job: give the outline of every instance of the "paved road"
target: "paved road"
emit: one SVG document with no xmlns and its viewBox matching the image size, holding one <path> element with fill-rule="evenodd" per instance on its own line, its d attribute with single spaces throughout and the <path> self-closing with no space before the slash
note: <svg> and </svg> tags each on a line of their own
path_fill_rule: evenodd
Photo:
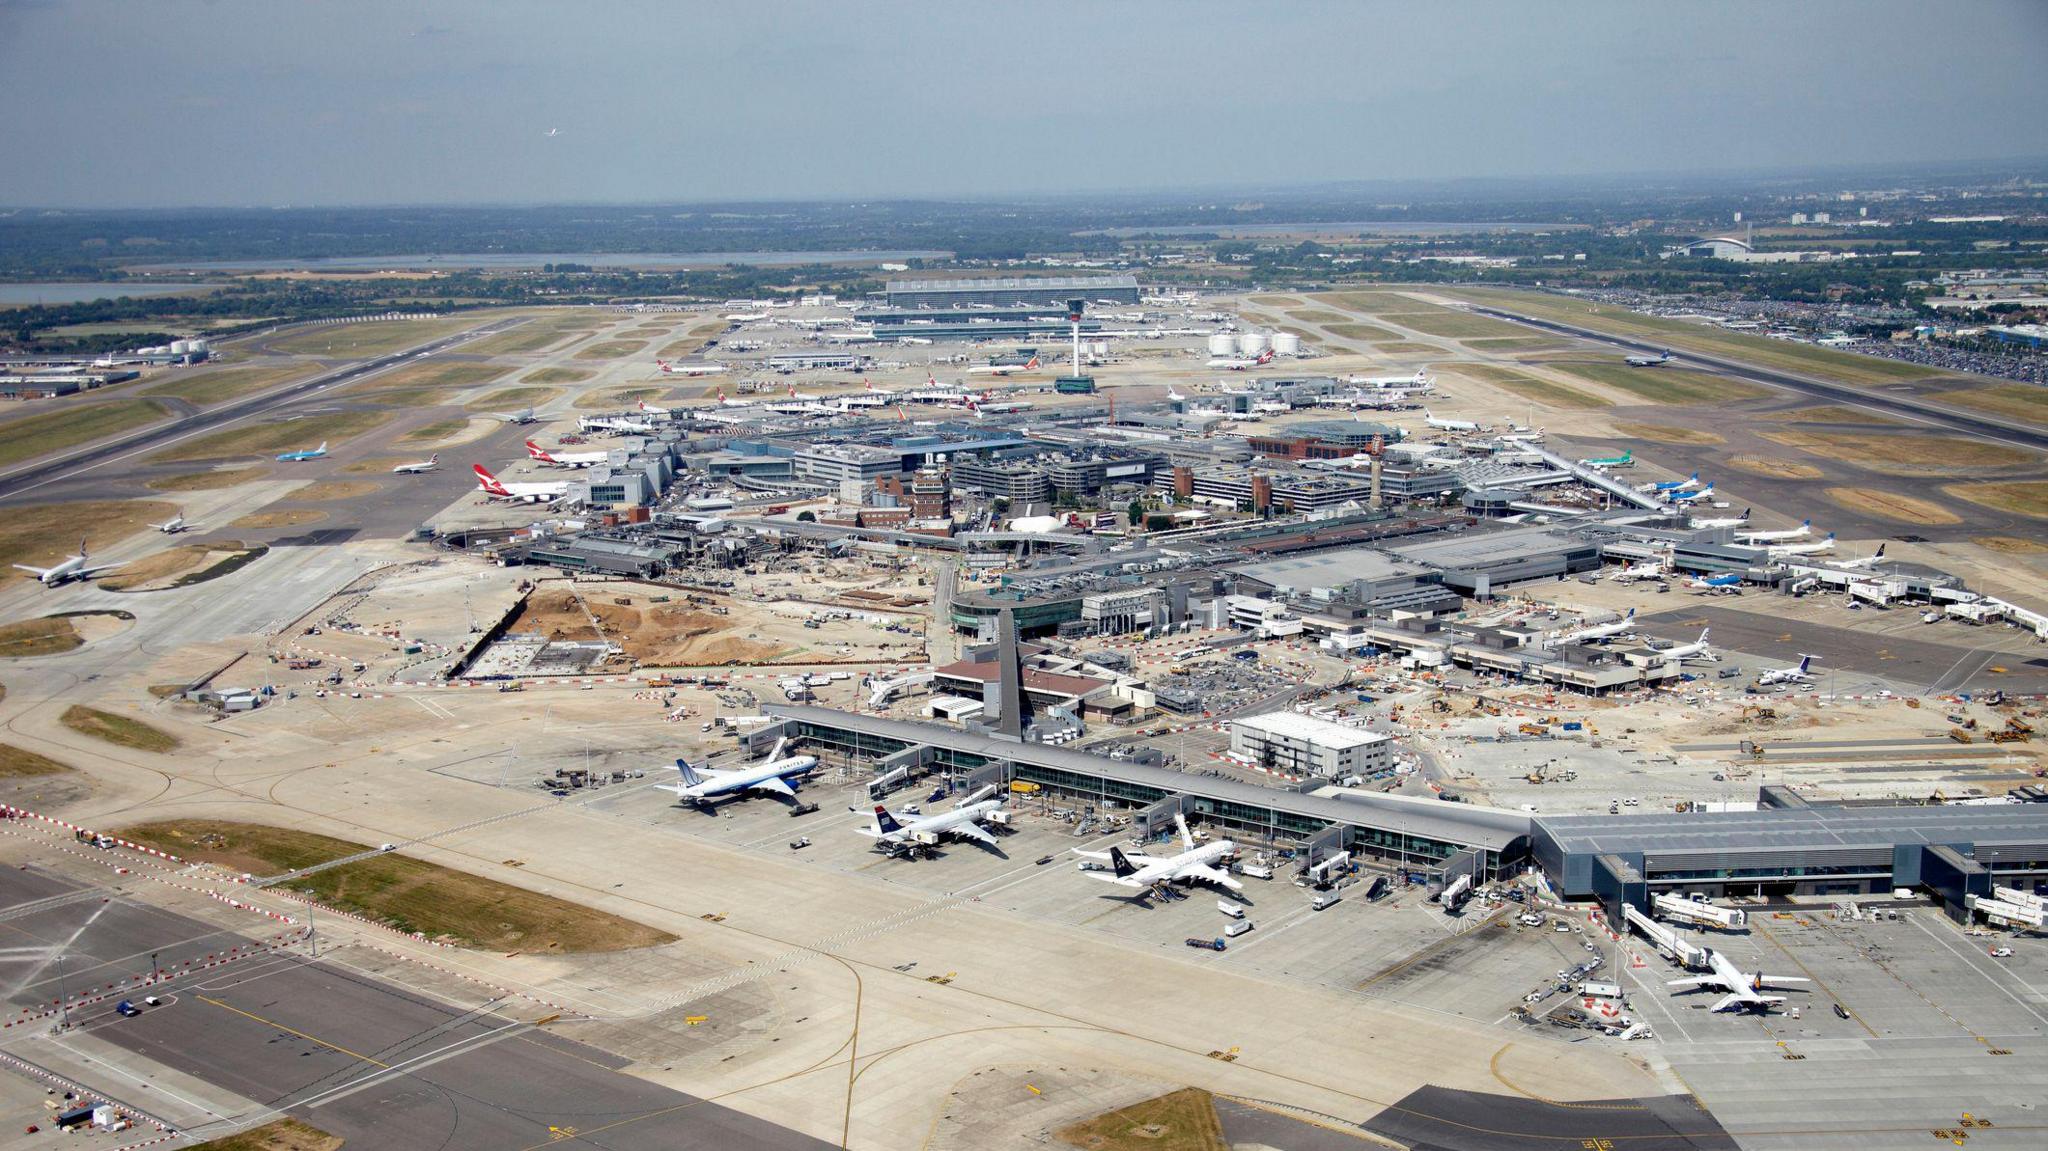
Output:
<svg viewBox="0 0 2048 1151">
<path fill-rule="evenodd" d="M 1977 417 L 1929 403 L 1877 390 L 1836 383 L 1747 364 L 1738 361 L 1688 350 L 1682 356 L 1688 366 L 1703 365 L 1731 378 L 1778 387 L 1830 402 L 1876 410 L 1967 435 L 2048 452 L 2048 434 L 2009 422 Z M 1662 345 L 1525 315 L 1495 307 L 1474 305 L 1472 312 L 1623 349 L 1630 352 L 1654 355 L 1665 350 Z"/>
<path fill-rule="evenodd" d="M 524 318 L 512 318 L 347 366 L 248 399 L 237 401 L 23 466 L 0 475 L 0 502 L 13 499 L 123 457 L 144 452 L 180 439 L 284 407 L 337 386 L 395 366 L 406 360 L 446 350 L 460 343 L 525 322 Z"/>
</svg>

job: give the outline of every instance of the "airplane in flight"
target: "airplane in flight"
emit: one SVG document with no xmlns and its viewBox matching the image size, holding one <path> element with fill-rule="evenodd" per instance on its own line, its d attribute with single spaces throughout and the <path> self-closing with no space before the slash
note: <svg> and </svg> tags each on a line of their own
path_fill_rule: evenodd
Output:
<svg viewBox="0 0 2048 1151">
<path fill-rule="evenodd" d="M 478 478 L 480 489 L 492 499 L 520 502 L 539 503 L 550 502 L 567 496 L 570 485 L 566 482 L 508 483 L 501 481 L 480 464 L 474 464 L 473 469 Z"/>
<path fill-rule="evenodd" d="M 1783 683 L 1800 683 L 1809 682 L 1812 678 L 1810 665 L 1815 656 L 1802 654 L 1800 661 L 1796 666 L 1764 670 L 1755 681 L 1758 686 L 1771 686 Z"/>
<path fill-rule="evenodd" d="M 579 420 L 579 429 L 583 431 L 603 431 L 618 434 L 651 434 L 657 429 L 650 423 L 619 417 L 584 417 Z"/>
<path fill-rule="evenodd" d="M 1689 518 L 1689 527 L 1698 530 L 1737 527 L 1745 525 L 1748 521 L 1751 509 L 1746 507 L 1739 515 L 1730 517 L 1710 518 Z"/>
<path fill-rule="evenodd" d="M 287 452 L 280 454 L 275 457 L 278 462 L 303 462 L 325 457 L 328 453 L 328 445 L 324 440 L 317 448 Z"/>
<path fill-rule="evenodd" d="M 1655 493 L 1666 493 L 1687 490 L 1701 486 L 1699 475 L 1696 470 L 1689 476 L 1681 480 L 1653 482 L 1646 490 Z"/>
<path fill-rule="evenodd" d="M 1039 370 L 1041 362 L 1037 356 L 1033 356 L 1026 363 L 1019 365 L 1004 365 L 986 364 L 970 366 L 967 370 L 969 375 L 984 374 L 1005 377 L 1018 372 Z"/>
<path fill-rule="evenodd" d="M 947 835 L 958 836 L 991 847 L 996 846 L 996 839 L 979 825 L 989 815 L 1003 807 L 1002 799 L 989 799 L 961 805 L 948 811 L 927 815 L 897 815 L 888 811 L 884 805 L 876 804 L 869 827 L 855 829 L 858 833 L 876 839 L 878 848 L 899 848 L 919 844 L 934 844 Z"/>
<path fill-rule="evenodd" d="M 392 468 L 392 474 L 419 474 L 438 470 L 438 454 L 432 454 L 427 460 L 401 464 Z"/>
<path fill-rule="evenodd" d="M 703 362 L 683 364 L 674 364 L 664 360 L 655 359 L 659 372 L 664 375 L 678 375 L 691 378 L 722 373 L 728 369 L 724 363 L 710 362 Z"/>
<path fill-rule="evenodd" d="M 1708 639 L 1710 629 L 1703 627 L 1698 640 L 1688 643 L 1675 645 L 1660 652 L 1668 659 L 1679 661 L 1697 658 L 1712 661 L 1719 660 L 1711 651 Z"/>
<path fill-rule="evenodd" d="M 693 805 L 703 805 L 707 800 L 755 791 L 790 798 L 795 797 L 795 782 L 808 775 L 818 764 L 817 756 L 801 755 L 785 758 L 781 755 L 788 741 L 780 738 L 766 759 L 748 767 L 726 770 L 693 767 L 684 759 L 677 760 L 681 783 L 673 785 L 657 785 L 657 789 L 672 792 Z"/>
<path fill-rule="evenodd" d="M 153 529 L 165 534 L 176 534 L 187 529 L 188 525 L 182 514 L 178 514 L 164 523 L 148 525 Z"/>
<path fill-rule="evenodd" d="M 1559 634 L 1553 638 L 1551 646 L 1558 647 L 1573 643 L 1600 639 L 1624 633 L 1633 629 L 1636 611 L 1632 607 L 1621 619 L 1603 624 L 1594 625 Z"/>
<path fill-rule="evenodd" d="M 1235 842 L 1225 839 L 1198 845 L 1182 816 L 1177 813 L 1175 821 L 1186 849 L 1171 857 L 1157 858 L 1140 853 L 1126 853 L 1119 847 L 1113 847 L 1107 852 L 1074 851 L 1076 855 L 1113 864 L 1110 872 L 1093 871 L 1086 873 L 1097 879 L 1127 887 L 1142 889 L 1166 882 L 1207 882 L 1239 892 L 1244 887 L 1241 883 L 1213 865 L 1237 853 Z"/>
<path fill-rule="evenodd" d="M 1785 1002 L 1785 997 L 1764 995 L 1760 992 L 1769 987 L 1812 982 L 1806 978 L 1773 976 L 1742 971 L 1731 960 L 1710 949 L 1706 953 L 1710 970 L 1708 974 L 1667 981 L 1669 986 L 1688 989 L 1714 988 L 1728 993 L 1710 1007 L 1711 1011 L 1718 1012 L 1734 1009 L 1767 1012 L 1770 1006 Z"/>
<path fill-rule="evenodd" d="M 32 573 L 38 581 L 46 587 L 53 587 L 71 580 L 89 580 L 99 573 L 124 565 L 122 563 L 91 565 L 85 540 L 82 536 L 78 553 L 61 561 L 49 568 L 42 568 L 16 563 L 13 567 Z"/>
<path fill-rule="evenodd" d="M 557 137 L 560 133 L 558 128 L 551 127 L 544 133 L 544 137 L 549 138 Z"/>
<path fill-rule="evenodd" d="M 1681 491 L 1666 493 L 1664 498 L 1671 503 L 1680 504 L 1691 504 L 1705 500 L 1710 501 L 1716 492 L 1711 482 L 1705 486 L 1693 491 Z"/>
<path fill-rule="evenodd" d="M 530 458 L 546 466 L 568 468 L 584 468 L 607 463 L 611 454 L 605 451 L 555 454 L 543 449 L 530 439 L 524 443 Z"/>
<path fill-rule="evenodd" d="M 1633 466 L 1632 450 L 1626 450 L 1619 456 L 1599 458 L 1587 458 L 1577 461 L 1581 466 L 1595 468 L 1623 468 Z"/>
<path fill-rule="evenodd" d="M 1804 538 L 1811 533 L 1812 527 L 1810 518 L 1803 520 L 1796 528 L 1771 530 L 1744 530 L 1735 533 L 1735 539 L 1739 542 L 1750 544 L 1760 544 Z"/>
<path fill-rule="evenodd" d="M 1478 422 L 1435 417 L 1429 409 L 1425 408 L 1425 422 L 1428 427 L 1438 430 L 1449 432 L 1471 433 L 1485 430 Z"/>
<path fill-rule="evenodd" d="M 1274 359 L 1274 353 L 1269 349 L 1252 359 L 1236 358 L 1214 358 L 1206 362 L 1206 368 L 1242 371 L 1272 363 Z"/>
<path fill-rule="evenodd" d="M 1685 585 L 1688 589 L 1702 591 L 1733 594 L 1738 593 L 1744 579 L 1740 573 L 1726 573 L 1724 574 L 1690 580 Z"/>
<path fill-rule="evenodd" d="M 1831 532 L 1822 539 L 1808 543 L 1784 543 L 1767 545 L 1766 551 L 1773 558 L 1786 558 L 1831 552 L 1835 546 L 1835 534 Z"/>
<path fill-rule="evenodd" d="M 1833 566 L 1840 568 L 1857 569 L 1872 567 L 1884 560 L 1885 546 L 1882 542 L 1872 555 L 1865 557 L 1834 561 Z"/>
<path fill-rule="evenodd" d="M 1626 365 L 1634 367 L 1651 367 L 1663 365 L 1672 359 L 1672 355 L 1668 349 L 1655 356 L 1651 356 L 1644 354 L 1632 354 L 1625 357 Z"/>
</svg>

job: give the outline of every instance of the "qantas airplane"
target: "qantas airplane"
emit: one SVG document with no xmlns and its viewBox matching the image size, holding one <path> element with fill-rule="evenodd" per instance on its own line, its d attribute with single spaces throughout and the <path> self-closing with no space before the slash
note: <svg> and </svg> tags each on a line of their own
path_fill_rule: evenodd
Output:
<svg viewBox="0 0 2048 1151">
<path fill-rule="evenodd" d="M 430 456 L 427 460 L 397 465 L 392 470 L 392 474 L 417 474 L 435 471 L 438 467 L 438 453 Z"/>
<path fill-rule="evenodd" d="M 723 373 L 727 370 L 726 365 L 714 362 L 706 362 L 676 365 L 657 358 L 656 363 L 661 374 L 694 377 Z"/>
<path fill-rule="evenodd" d="M 490 498 L 503 501 L 537 503 L 551 502 L 567 495 L 570 485 L 566 482 L 520 483 L 506 483 L 498 479 L 480 464 L 474 464 L 473 469 L 479 480 L 479 488 Z"/>
<path fill-rule="evenodd" d="M 555 467 L 576 468 L 584 468 L 606 463 L 609 459 L 610 452 L 553 453 L 541 448 L 531 439 L 524 443 L 530 458 L 544 465 Z"/>
</svg>

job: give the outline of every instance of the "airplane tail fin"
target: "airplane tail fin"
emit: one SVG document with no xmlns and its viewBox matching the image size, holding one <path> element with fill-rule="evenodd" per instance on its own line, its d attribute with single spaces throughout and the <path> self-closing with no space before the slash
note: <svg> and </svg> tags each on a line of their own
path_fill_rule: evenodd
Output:
<svg viewBox="0 0 2048 1151">
<path fill-rule="evenodd" d="M 1802 655 L 1797 671 L 1803 674 L 1809 671 L 1812 658 L 1810 655 Z"/>
<path fill-rule="evenodd" d="M 1034 355 L 1030 359 L 1025 366 L 1026 370 L 1036 369 L 1041 365 L 1038 357 Z"/>
<path fill-rule="evenodd" d="M 702 778 L 686 759 L 678 758 L 676 762 L 682 782 L 685 786 L 695 786 L 703 782 Z"/>
<path fill-rule="evenodd" d="M 1193 849 L 1196 844 L 1183 814 L 1176 811 L 1175 819 L 1176 825 L 1184 845 L 1187 849 Z"/>
<path fill-rule="evenodd" d="M 1110 850 L 1113 874 L 1119 878 L 1125 878 L 1137 874 L 1138 868 L 1130 862 L 1119 847 L 1113 846 Z"/>
<path fill-rule="evenodd" d="M 314 450 L 318 453 L 325 453 L 328 449 L 328 442 L 323 440 L 319 446 Z"/>
<path fill-rule="evenodd" d="M 474 464 L 473 469 L 479 480 L 480 487 L 487 493 L 495 495 L 509 495 L 510 493 L 497 478 L 480 464 Z"/>
<path fill-rule="evenodd" d="M 885 805 L 877 804 L 874 808 L 874 829 L 880 837 L 898 832 L 902 827 L 887 809 Z"/>
<path fill-rule="evenodd" d="M 429 460 L 427 462 L 431 465 L 438 465 L 438 453 L 430 454 Z"/>
<path fill-rule="evenodd" d="M 1710 628 L 1704 626 L 1697 642 L 1703 645 L 1708 643 Z"/>
</svg>

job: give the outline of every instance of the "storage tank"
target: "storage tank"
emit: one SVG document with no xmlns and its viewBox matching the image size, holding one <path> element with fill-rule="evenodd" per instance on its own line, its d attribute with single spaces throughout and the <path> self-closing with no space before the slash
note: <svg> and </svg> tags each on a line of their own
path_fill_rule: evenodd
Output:
<svg viewBox="0 0 2048 1151">
<path fill-rule="evenodd" d="M 1245 333 L 1238 338 L 1238 352 L 1245 357 L 1256 357 L 1265 353 L 1270 345 L 1269 337 L 1262 333 Z"/>
<path fill-rule="evenodd" d="M 1279 332 L 1272 337 L 1272 347 L 1277 356 L 1299 356 L 1301 349 L 1301 341 L 1299 336 L 1290 332 Z"/>
<path fill-rule="evenodd" d="M 175 340 L 169 346 L 169 353 L 174 356 L 184 356 L 190 354 L 192 349 L 190 340 Z"/>
<path fill-rule="evenodd" d="M 1097 358 L 1105 358 L 1109 353 L 1109 344 L 1105 341 L 1095 341 L 1090 346 L 1090 353 Z"/>
<path fill-rule="evenodd" d="M 191 351 L 197 354 L 203 354 L 210 353 L 210 344 L 208 340 L 201 338 L 194 338 L 189 341 L 191 347 Z"/>
<path fill-rule="evenodd" d="M 1227 357 L 1235 354 L 1237 347 L 1236 337 L 1230 333 L 1218 333 L 1208 337 L 1208 351 L 1212 356 Z"/>
</svg>

